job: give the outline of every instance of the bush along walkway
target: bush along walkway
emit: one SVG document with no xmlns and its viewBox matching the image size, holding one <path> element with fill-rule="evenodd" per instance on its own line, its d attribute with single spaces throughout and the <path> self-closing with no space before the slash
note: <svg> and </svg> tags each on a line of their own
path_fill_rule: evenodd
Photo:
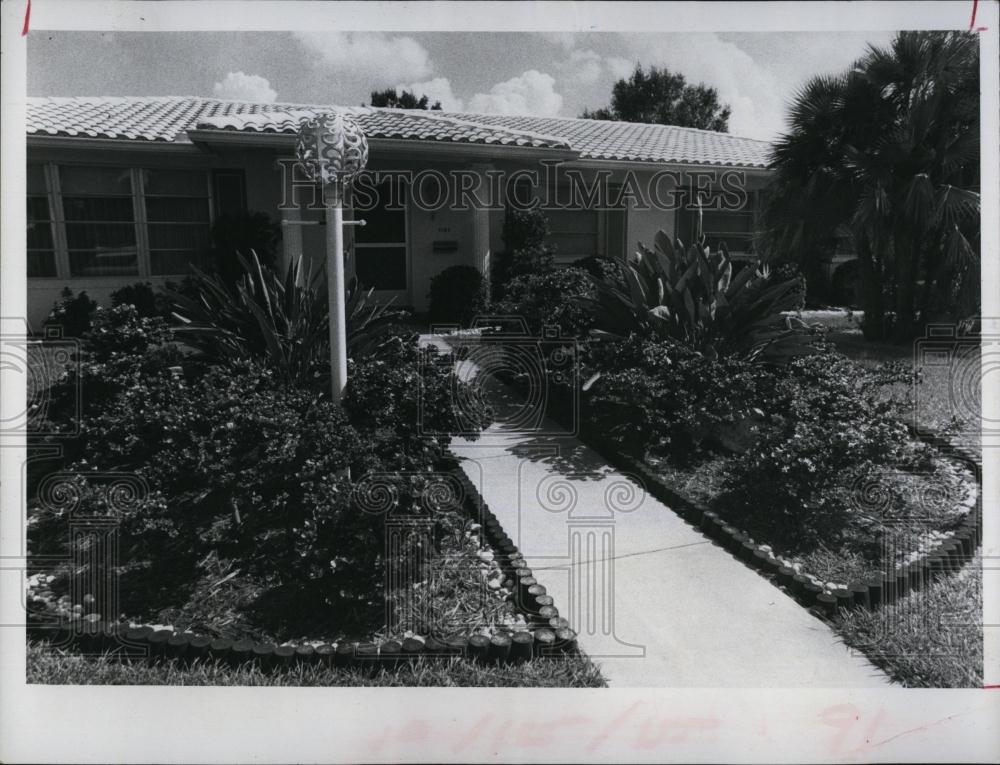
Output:
<svg viewBox="0 0 1000 765">
<path fill-rule="evenodd" d="M 482 384 L 495 410 L 496 421 L 477 442 L 454 438 L 451 449 L 533 571 L 533 576 L 557 602 L 566 604 L 563 615 L 577 633 L 579 646 L 597 663 L 610 686 L 875 687 L 890 683 L 886 675 L 841 643 L 830 626 L 727 552 L 719 542 L 659 499 L 635 471 L 613 469 L 604 458 L 551 419 L 536 416 L 532 405 L 488 374 Z M 474 377 L 479 371 L 474 353 L 460 363 L 462 376 Z M 441 337 L 424 340 L 441 344 Z"/>
</svg>

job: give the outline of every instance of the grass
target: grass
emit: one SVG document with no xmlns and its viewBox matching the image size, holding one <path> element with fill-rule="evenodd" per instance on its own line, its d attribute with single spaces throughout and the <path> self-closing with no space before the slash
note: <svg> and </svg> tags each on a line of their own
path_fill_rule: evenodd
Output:
<svg viewBox="0 0 1000 765">
<path fill-rule="evenodd" d="M 479 665 L 461 657 L 435 661 L 420 659 L 412 664 L 389 670 L 337 669 L 315 665 L 306 665 L 267 673 L 250 664 L 235 668 L 213 661 L 183 666 L 171 661 L 157 663 L 120 661 L 113 657 L 88 657 L 72 654 L 43 642 L 29 641 L 27 648 L 27 682 L 41 684 L 94 685 L 274 686 L 365 687 L 377 686 L 466 687 L 604 687 L 605 683 L 596 667 L 586 657 L 574 656 L 536 659 L 519 665 L 497 666 Z"/>
<path fill-rule="evenodd" d="M 981 350 L 978 345 L 959 343 L 935 343 L 939 347 L 949 348 L 951 354 L 947 358 L 927 351 L 927 346 L 920 341 L 901 345 L 866 341 L 857 330 L 845 330 L 833 329 L 828 337 L 840 351 L 859 363 L 872 366 L 889 361 L 908 362 L 914 370 L 919 372 L 919 381 L 912 385 L 899 383 L 886 387 L 886 395 L 912 407 L 916 425 L 959 438 L 978 448 L 981 429 Z"/>
<path fill-rule="evenodd" d="M 982 687 L 983 678 L 982 580 L 981 560 L 977 555 L 959 574 L 941 579 L 922 591 L 910 595 L 899 602 L 872 612 L 861 610 L 846 612 L 837 629 L 848 644 L 862 651 L 896 681 L 907 687 L 962 688 Z"/>
</svg>

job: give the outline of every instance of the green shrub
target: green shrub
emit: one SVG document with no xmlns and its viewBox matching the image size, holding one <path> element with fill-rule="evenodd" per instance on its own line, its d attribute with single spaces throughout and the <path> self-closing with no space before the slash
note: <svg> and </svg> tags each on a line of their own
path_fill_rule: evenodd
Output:
<svg viewBox="0 0 1000 765">
<path fill-rule="evenodd" d="M 111 303 L 113 307 L 123 305 L 133 305 L 140 317 L 154 317 L 158 316 L 169 320 L 171 313 L 170 301 L 160 291 L 155 291 L 150 283 L 143 283 L 139 282 L 131 285 L 126 285 L 111 293 Z"/>
<path fill-rule="evenodd" d="M 646 339 L 635 335 L 624 341 L 594 344 L 584 364 L 588 374 L 593 374 L 584 393 L 585 420 L 594 431 L 617 442 L 621 449 L 640 457 L 650 453 L 669 457 L 679 463 L 687 462 L 706 449 L 719 448 L 721 432 L 750 418 L 758 419 L 774 376 L 770 368 L 733 357 L 710 358 L 680 344 Z"/>
<path fill-rule="evenodd" d="M 211 270 L 215 272 L 224 284 L 233 285 L 244 275 L 242 259 L 254 252 L 264 267 L 274 268 L 281 235 L 281 227 L 267 213 L 249 211 L 243 213 L 221 215 L 215 221 L 212 228 L 212 240 L 215 244 L 211 265 Z"/>
<path fill-rule="evenodd" d="M 414 334 L 408 336 L 394 335 L 387 340 L 377 357 L 360 358 L 349 365 L 347 386 L 342 403 L 353 426 L 372 437 L 384 466 L 392 469 L 423 470 L 443 457 L 450 442 L 450 433 L 460 433 L 472 439 L 490 422 L 489 411 L 478 388 L 458 379 L 454 371 L 454 360 L 451 354 L 440 354 L 435 347 L 420 347 Z"/>
<path fill-rule="evenodd" d="M 99 308 L 95 311 L 92 325 L 81 338 L 80 352 L 74 362 L 68 365 L 64 374 L 50 386 L 46 422 L 37 431 L 53 435 L 45 439 L 33 439 L 34 444 L 42 440 L 60 442 L 70 459 L 80 438 L 68 439 L 67 435 L 85 426 L 88 420 L 112 406 L 121 392 L 147 376 L 160 374 L 183 363 L 183 356 L 173 343 L 170 329 L 161 317 L 141 317 L 133 305 L 121 305 L 108 309 Z"/>
<path fill-rule="evenodd" d="M 874 524 L 859 514 L 850 494 L 857 482 L 878 471 L 912 469 L 927 461 L 927 450 L 910 437 L 904 421 L 906 414 L 900 401 L 879 395 L 886 384 L 910 381 L 910 373 L 897 363 L 875 368 L 859 365 L 836 353 L 828 352 L 796 360 L 786 367 L 787 374 L 776 377 L 766 396 L 767 421 L 755 446 L 730 464 L 719 505 L 727 516 L 741 523 L 750 523 L 769 539 L 780 540 L 787 548 L 804 549 L 822 540 L 833 545 L 850 534 L 861 535 Z"/>
<path fill-rule="evenodd" d="M 685 248 L 681 242 L 672 243 L 664 231 L 655 236 L 655 250 L 650 250 L 641 244 L 635 260 L 626 264 L 624 289 L 617 277 L 607 276 L 596 278 L 597 298 L 578 298 L 594 312 L 596 326 L 603 331 L 624 337 L 632 333 L 673 340 L 710 355 L 737 355 L 753 360 L 785 361 L 795 355 L 810 352 L 810 336 L 781 313 L 795 308 L 800 299 L 800 282 L 797 278 L 775 283 L 766 267 L 746 268 L 734 274 L 733 265 L 724 246 L 714 253 L 699 244 Z"/>
<path fill-rule="evenodd" d="M 122 544 L 132 558 L 164 560 L 167 555 L 202 556 L 213 550 L 267 581 L 298 581 L 305 585 L 319 579 L 341 586 L 359 587 L 370 595 L 370 582 L 376 577 L 381 545 L 371 543 L 383 520 L 351 507 L 351 484 L 345 469 L 357 476 L 384 468 L 370 439 L 354 428 L 341 408 L 304 390 L 284 385 L 275 371 L 248 362 L 210 370 L 192 382 L 165 372 L 136 377 L 103 412 L 85 422 L 78 470 L 127 471 L 143 479 L 153 492 L 150 497 L 122 510 Z M 99 495 L 84 512 L 101 511 Z M 329 562 L 340 559 L 342 565 L 334 572 Z"/>
<path fill-rule="evenodd" d="M 585 337 L 593 325 L 592 315 L 575 298 L 594 294 L 594 288 L 586 272 L 579 269 L 566 267 L 535 274 L 518 276 L 509 283 L 504 300 L 494 305 L 492 312 L 498 316 L 514 316 L 523 318 L 533 336 L 542 337 L 545 327 L 558 327 L 562 337 Z"/>
<path fill-rule="evenodd" d="M 431 279 L 429 295 L 429 321 L 433 324 L 451 324 L 456 323 L 464 327 L 469 326 L 474 318 L 485 309 L 487 301 L 484 281 L 481 273 L 475 267 L 466 265 L 456 265 L 445 269 Z"/>
<path fill-rule="evenodd" d="M 502 250 L 494 254 L 491 275 L 491 293 L 494 300 L 503 299 L 510 282 L 517 277 L 547 272 L 553 268 L 554 248 L 544 243 L 545 238 L 549 235 L 550 229 L 547 217 L 538 209 L 526 210 L 510 209 L 506 216 L 501 236 L 504 246 Z"/>
<path fill-rule="evenodd" d="M 290 263 L 284 278 L 265 266 L 251 253 L 250 259 L 239 258 L 245 272 L 232 288 L 218 275 L 196 271 L 190 282 L 189 293 L 170 292 L 169 297 L 183 326 L 176 330 L 178 339 L 197 350 L 208 362 L 228 362 L 245 359 L 258 359 L 276 369 L 287 383 L 325 388 L 329 377 L 329 348 L 328 299 L 321 272 L 316 272 L 304 285 L 300 279 L 301 262 Z M 372 300 L 373 290 L 364 291 L 355 277 L 348 286 L 345 309 L 348 357 L 355 357 L 373 352 L 386 327 L 404 317 L 403 312 Z"/>
<path fill-rule="evenodd" d="M 98 307 L 96 301 L 90 299 L 84 290 L 76 296 L 68 286 L 62 290 L 60 300 L 55 303 L 45 322 L 45 326 L 57 328 L 61 331 L 62 337 L 70 337 L 77 338 L 81 337 L 90 329 L 94 313 Z"/>
</svg>

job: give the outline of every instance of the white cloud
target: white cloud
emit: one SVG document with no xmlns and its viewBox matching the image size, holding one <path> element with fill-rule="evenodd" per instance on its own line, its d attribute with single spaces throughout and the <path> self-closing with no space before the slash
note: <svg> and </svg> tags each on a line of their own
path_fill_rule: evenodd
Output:
<svg viewBox="0 0 1000 765">
<path fill-rule="evenodd" d="M 608 56 L 604 58 L 604 63 L 614 80 L 627 79 L 634 72 L 636 63 L 634 60 L 617 56 Z"/>
<path fill-rule="evenodd" d="M 543 32 L 541 36 L 548 42 L 559 46 L 566 50 L 572 50 L 576 45 L 578 34 L 574 32 Z"/>
<path fill-rule="evenodd" d="M 592 84 L 598 81 L 602 73 L 602 56 L 593 50 L 571 50 L 569 59 L 561 64 L 560 67 L 566 77 L 581 84 Z"/>
<path fill-rule="evenodd" d="M 464 101 L 453 93 L 452 86 L 449 79 L 445 77 L 438 77 L 422 82 L 416 82 L 408 84 L 400 84 L 396 86 L 397 91 L 408 90 L 415 94 L 418 98 L 422 95 L 427 95 L 432 106 L 435 101 L 440 101 L 443 111 L 464 111 Z"/>
<path fill-rule="evenodd" d="M 214 84 L 213 91 L 216 97 L 229 100 L 260 102 L 275 102 L 278 93 L 270 86 L 268 79 L 258 75 L 248 75 L 241 71 L 228 73 L 222 80 Z"/>
<path fill-rule="evenodd" d="M 716 33 L 695 33 L 673 36 L 667 41 L 661 36 L 637 33 L 623 34 L 623 40 L 636 61 L 640 61 L 645 68 L 652 66 L 664 67 L 684 75 L 689 84 L 703 83 L 717 89 L 720 101 L 732 107 L 728 130 L 734 134 L 771 139 L 783 128 L 784 103 L 790 95 L 771 73 L 734 43 L 722 40 Z"/>
<path fill-rule="evenodd" d="M 476 93 L 469 102 L 469 110 L 474 112 L 510 114 L 528 114 L 538 116 L 554 116 L 560 113 L 563 103 L 563 97 L 554 90 L 555 79 L 551 75 L 532 69 L 501 83 L 494 85 L 488 93 Z"/>
<path fill-rule="evenodd" d="M 423 78 L 432 74 L 433 66 L 427 50 L 413 38 L 408 36 L 393 36 L 378 32 L 304 32 L 295 34 L 310 52 L 318 55 L 339 74 L 363 75 L 372 78 L 371 88 L 378 87 L 382 82 L 397 81 L 408 78 Z"/>
</svg>

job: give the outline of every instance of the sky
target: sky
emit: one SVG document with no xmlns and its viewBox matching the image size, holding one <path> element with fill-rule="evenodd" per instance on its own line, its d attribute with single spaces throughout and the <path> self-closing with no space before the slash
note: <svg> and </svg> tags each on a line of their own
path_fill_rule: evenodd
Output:
<svg viewBox="0 0 1000 765">
<path fill-rule="evenodd" d="M 28 96 L 183 95 L 274 102 L 362 105 L 368 103 L 370 90 L 404 86 L 441 102 L 445 110 L 575 117 L 584 109 L 609 105 L 613 82 L 629 75 L 636 65 L 664 67 L 716 88 L 723 102 L 731 105 L 730 133 L 769 140 L 782 133 L 787 106 L 795 91 L 813 76 L 841 71 L 863 54 L 869 44 L 886 45 L 892 33 L 561 33 L 438 32 L 430 33 L 352 32 L 76 32 L 32 31 L 28 41 Z"/>
</svg>

